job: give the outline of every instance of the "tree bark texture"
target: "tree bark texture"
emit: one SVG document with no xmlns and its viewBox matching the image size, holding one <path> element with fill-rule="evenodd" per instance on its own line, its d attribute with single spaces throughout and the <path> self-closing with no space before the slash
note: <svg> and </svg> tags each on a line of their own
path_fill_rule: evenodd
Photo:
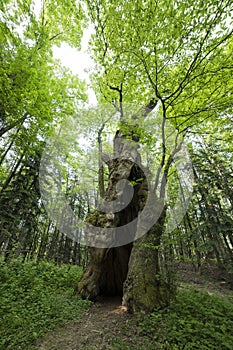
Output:
<svg viewBox="0 0 233 350">
<path fill-rule="evenodd" d="M 123 303 L 127 308 L 129 312 L 151 312 L 155 307 L 168 305 L 171 295 L 171 291 L 166 281 L 163 277 L 159 265 L 159 250 L 160 240 L 163 229 L 166 211 L 164 210 L 157 223 L 154 224 L 146 234 L 136 240 L 138 233 L 143 222 L 136 220 L 131 238 L 132 242 L 124 245 L 111 248 L 89 248 L 89 262 L 77 286 L 77 291 L 83 298 L 87 298 L 93 300 L 100 295 L 121 295 L 123 298 Z M 110 201 L 115 201 L 117 191 L 116 189 L 118 181 L 126 179 L 134 183 L 134 193 L 131 202 L 121 211 L 114 213 L 104 213 L 99 211 L 89 214 L 86 221 L 96 226 L 103 227 L 121 227 L 136 218 L 142 210 L 147 199 L 148 191 L 146 175 L 146 171 L 141 164 L 141 159 L 138 150 L 139 146 L 129 128 L 129 132 L 125 134 L 120 130 L 117 131 L 114 139 L 114 157 L 104 155 L 103 160 L 107 164 L 109 169 L 108 184 L 104 195 L 104 199 Z M 144 108 L 145 113 L 149 113 L 149 108 Z M 153 211 L 147 215 L 153 215 Z"/>
</svg>

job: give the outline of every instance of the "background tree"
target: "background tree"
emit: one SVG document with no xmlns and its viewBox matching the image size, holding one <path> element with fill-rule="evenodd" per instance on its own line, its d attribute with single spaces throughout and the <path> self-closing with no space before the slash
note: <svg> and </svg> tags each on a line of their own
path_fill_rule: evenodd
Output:
<svg viewBox="0 0 233 350">
<path fill-rule="evenodd" d="M 0 91 L 1 100 L 0 104 L 1 168 L 1 198 L 1 248 L 7 254 L 13 250 L 18 256 L 22 252 L 28 257 L 45 255 L 46 251 L 45 246 L 49 247 L 54 230 L 51 223 L 48 219 L 41 203 L 38 178 L 40 159 L 43 152 L 46 139 L 55 125 L 60 122 L 65 116 L 75 114 L 77 109 L 86 99 L 84 91 L 84 83 L 53 59 L 52 46 L 57 45 L 64 41 L 78 48 L 81 40 L 84 16 L 82 8 L 73 1 L 65 2 L 57 1 L 52 4 L 41 2 L 41 6 L 34 8 L 40 2 L 26 1 L 2 1 L 0 7 L 1 22 L 0 27 L 1 46 L 0 51 L 1 66 L 0 73 L 1 84 Z"/>
</svg>

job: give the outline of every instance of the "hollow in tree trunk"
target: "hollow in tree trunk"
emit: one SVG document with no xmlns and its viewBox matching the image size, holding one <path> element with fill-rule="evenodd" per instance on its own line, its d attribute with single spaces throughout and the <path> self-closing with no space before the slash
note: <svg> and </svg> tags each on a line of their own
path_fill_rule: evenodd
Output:
<svg viewBox="0 0 233 350">
<path fill-rule="evenodd" d="M 125 135 L 121 130 L 117 130 L 114 141 L 114 157 L 102 156 L 109 169 L 108 184 L 107 188 L 104 194 L 104 199 L 110 202 L 116 200 L 117 190 L 117 183 L 122 180 L 129 180 L 133 185 L 133 196 L 129 204 L 122 211 L 104 213 L 99 211 L 89 214 L 86 221 L 90 224 L 96 227 L 109 227 L 116 228 L 116 241 L 107 248 L 101 248 L 89 247 L 89 261 L 83 275 L 77 285 L 77 291 L 82 297 L 92 300 L 101 295 L 121 295 L 124 304 L 130 313 L 139 311 L 148 312 L 152 311 L 155 307 L 168 305 L 172 294 L 171 289 L 166 280 L 162 274 L 159 264 L 159 250 L 160 241 L 163 230 L 166 211 L 164 208 L 157 222 L 155 222 L 145 235 L 139 237 L 140 225 L 144 224 L 137 219 L 148 197 L 148 191 L 146 175 L 146 171 L 141 164 L 140 155 L 138 151 L 138 144 L 129 127 L 129 132 Z M 119 243 L 124 242 L 124 235 L 129 234 L 127 231 L 127 223 L 134 222 L 133 226 L 131 226 L 130 238 L 130 243 L 122 245 Z M 145 109 L 145 114 L 154 108 L 155 103 Z M 117 228 L 121 228 L 121 238 L 117 238 Z M 153 211 L 147 215 L 153 215 Z"/>
</svg>

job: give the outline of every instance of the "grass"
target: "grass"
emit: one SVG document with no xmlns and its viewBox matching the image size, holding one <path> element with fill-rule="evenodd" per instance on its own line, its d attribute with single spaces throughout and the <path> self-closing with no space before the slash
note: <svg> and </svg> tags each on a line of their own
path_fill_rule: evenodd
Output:
<svg viewBox="0 0 233 350">
<path fill-rule="evenodd" d="M 0 262 L 0 312 L 1 316 L 0 331 L 0 350 L 32 350 L 35 340 L 47 332 L 66 323 L 67 321 L 81 317 L 84 311 L 91 303 L 81 300 L 78 296 L 74 295 L 73 291 L 78 279 L 82 272 L 81 268 L 77 266 L 64 265 L 58 266 L 52 263 L 46 262 L 37 263 L 32 261 L 23 264 L 18 260 L 14 260 L 9 263 Z"/>
<path fill-rule="evenodd" d="M 137 322 L 121 326 L 121 335 L 115 338 L 112 345 L 112 349 L 117 350 L 135 349 L 156 350 L 164 349 L 169 350 L 201 350 L 217 350 L 229 350 L 233 349 L 233 304 L 227 298 L 223 298 L 218 295 L 211 295 L 206 292 L 200 292 L 187 286 L 178 291 L 177 297 L 168 308 L 163 310 L 159 309 L 148 315 L 137 317 Z"/>
</svg>

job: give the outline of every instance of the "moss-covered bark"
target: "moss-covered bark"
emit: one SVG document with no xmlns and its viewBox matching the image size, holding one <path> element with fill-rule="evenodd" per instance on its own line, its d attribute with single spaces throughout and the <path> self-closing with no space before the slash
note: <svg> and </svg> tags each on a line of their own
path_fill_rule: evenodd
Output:
<svg viewBox="0 0 233 350">
<path fill-rule="evenodd" d="M 131 243 L 122 246 L 111 248 L 89 248 L 89 262 L 80 281 L 77 286 L 77 290 L 80 295 L 85 298 L 94 299 L 99 295 L 103 294 L 108 295 L 123 295 L 123 283 L 126 279 L 128 268 L 128 263 L 132 247 Z M 109 172 L 108 185 L 103 198 L 109 202 L 115 200 L 116 196 L 116 187 L 120 180 L 126 180 L 133 181 L 145 178 L 144 171 L 137 165 L 140 160 L 140 156 L 137 150 L 137 144 L 132 142 L 125 142 L 125 136 L 117 132 L 115 139 L 114 157 L 107 160 L 107 164 L 109 168 Z M 107 213 L 96 211 L 88 215 L 87 222 L 97 227 L 112 227 L 114 228 L 121 227 L 130 222 L 137 217 L 140 209 L 140 183 L 134 187 L 134 192 L 132 200 L 125 208 L 118 212 Z M 136 234 L 136 223 L 135 226 L 133 234 Z M 98 236 L 92 239 L 98 239 Z"/>
<path fill-rule="evenodd" d="M 132 313 L 139 312 L 143 312 L 145 313 L 150 312 L 157 307 L 163 307 L 168 305 L 173 294 L 172 286 L 167 283 L 166 276 L 163 275 L 159 265 L 159 258 L 160 240 L 163 228 L 164 214 L 163 214 L 155 225 L 151 228 L 147 234 L 140 238 L 134 243 L 129 262 L 127 278 L 124 283 L 123 294 L 123 305 L 127 307 L 128 311 Z"/>
<path fill-rule="evenodd" d="M 158 248 L 163 229 L 166 211 L 164 210 L 157 223 L 153 225 L 153 219 L 151 228 L 145 235 L 141 237 L 140 231 L 144 223 L 137 219 L 130 233 L 134 242 L 126 245 L 112 248 L 90 248 L 89 253 L 89 262 L 81 279 L 78 284 L 77 290 L 83 298 L 95 299 L 99 295 L 122 295 L 124 304 L 130 312 L 142 311 L 147 312 L 152 311 L 155 307 L 168 305 L 171 295 L 171 289 L 163 277 L 159 267 Z M 134 138 L 134 133 L 129 130 L 128 134 L 123 134 L 121 130 L 117 131 L 114 142 L 114 153 L 113 157 L 104 155 L 104 160 L 109 168 L 108 186 L 104 194 L 104 199 L 108 201 L 114 201 L 116 198 L 116 187 L 120 180 L 128 180 L 134 183 L 134 193 L 131 202 L 122 210 L 118 212 L 106 213 L 96 211 L 88 216 L 87 221 L 93 225 L 99 227 L 108 227 L 119 228 L 139 217 L 148 196 L 147 180 L 142 166 L 138 149 L 139 146 Z M 152 206 L 143 220 L 150 221 L 155 214 L 156 208 Z M 152 103 L 142 111 L 146 115 L 157 103 Z M 140 238 L 135 241 L 136 236 Z"/>
</svg>

